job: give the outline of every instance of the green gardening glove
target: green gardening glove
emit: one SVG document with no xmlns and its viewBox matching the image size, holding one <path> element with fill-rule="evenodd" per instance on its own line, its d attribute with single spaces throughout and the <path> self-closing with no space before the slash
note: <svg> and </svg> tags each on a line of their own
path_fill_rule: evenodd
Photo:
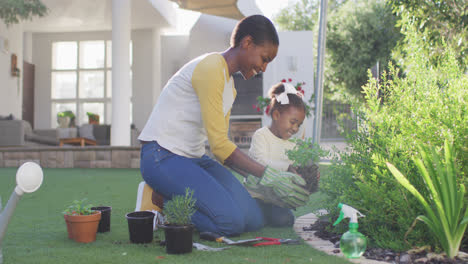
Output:
<svg viewBox="0 0 468 264">
<path fill-rule="evenodd" d="M 244 184 L 249 191 L 252 190 L 262 193 L 265 199 L 264 200 L 282 207 L 295 208 L 304 205 L 309 199 L 310 192 L 307 191 L 304 187 L 306 183 L 299 175 L 293 173 L 281 171 L 275 169 L 267 166 L 261 180 L 251 175 L 247 177 Z"/>
</svg>

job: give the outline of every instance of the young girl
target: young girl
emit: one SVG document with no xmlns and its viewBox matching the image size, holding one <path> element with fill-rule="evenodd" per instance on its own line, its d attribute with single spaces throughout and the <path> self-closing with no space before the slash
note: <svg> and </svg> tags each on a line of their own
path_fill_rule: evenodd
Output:
<svg viewBox="0 0 468 264">
<path fill-rule="evenodd" d="M 288 140 L 297 133 L 305 118 L 306 114 L 306 108 L 301 95 L 290 83 L 278 83 L 269 90 L 269 97 L 271 98 L 270 109 L 270 113 L 272 120 L 270 127 L 263 127 L 259 129 L 254 133 L 249 151 L 249 156 L 263 165 L 272 167 L 278 170 L 292 172 L 297 174 L 292 165 L 292 161 L 287 158 L 286 151 L 294 148 L 294 143 Z M 249 190 L 250 194 L 257 199 L 263 212 L 265 223 L 274 226 L 291 226 L 294 222 L 294 217 L 291 211 L 278 202 L 274 205 L 271 200 L 263 199 L 262 194 Z"/>
</svg>

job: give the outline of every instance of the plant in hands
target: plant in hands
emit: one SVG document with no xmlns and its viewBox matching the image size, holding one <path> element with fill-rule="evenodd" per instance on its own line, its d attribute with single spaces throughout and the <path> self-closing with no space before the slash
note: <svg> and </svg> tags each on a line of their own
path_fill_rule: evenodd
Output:
<svg viewBox="0 0 468 264">
<path fill-rule="evenodd" d="M 306 189 L 311 192 L 317 191 L 318 187 L 318 183 L 320 176 L 319 168 L 317 164 L 321 158 L 326 156 L 330 153 L 322 149 L 318 144 L 314 144 L 311 138 L 307 138 L 303 140 L 301 139 L 289 139 L 297 145 L 291 150 L 287 150 L 286 154 L 291 161 L 293 161 L 292 168 L 287 170 L 300 174 L 306 182 Z"/>
<path fill-rule="evenodd" d="M 420 215 L 416 219 L 425 223 L 441 244 L 443 249 L 449 258 L 454 258 L 458 254 L 460 245 L 468 223 L 468 208 L 465 203 L 464 197 L 465 193 L 465 185 L 457 183 L 457 175 L 459 171 L 454 161 L 454 153 L 446 138 L 445 143 L 445 155 L 438 153 L 433 147 L 429 150 L 421 146 L 419 150 L 423 159 L 413 159 L 416 165 L 422 178 L 426 184 L 428 193 L 424 196 L 418 191 L 398 169 L 388 162 L 386 163 L 388 168 L 399 183 L 415 196 L 424 208 L 426 215 Z"/>
<path fill-rule="evenodd" d="M 74 200 L 72 204 L 65 210 L 63 212 L 64 214 L 69 215 L 90 215 L 94 213 L 95 211 L 90 208 L 94 206 L 91 204 L 85 204 L 86 198 L 85 198 L 81 200 Z"/>
<path fill-rule="evenodd" d="M 166 222 L 172 225 L 178 225 L 182 226 L 191 224 L 191 216 L 195 213 L 196 209 L 195 206 L 196 200 L 193 196 L 194 191 L 189 188 L 185 188 L 185 195 L 176 195 L 164 205 L 163 211 L 165 216 Z"/>
</svg>

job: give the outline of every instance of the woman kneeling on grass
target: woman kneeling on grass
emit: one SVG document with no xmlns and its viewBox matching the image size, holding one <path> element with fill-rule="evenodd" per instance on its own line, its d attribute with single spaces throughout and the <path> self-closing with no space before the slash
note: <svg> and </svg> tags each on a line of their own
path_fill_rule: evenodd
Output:
<svg viewBox="0 0 468 264">
<path fill-rule="evenodd" d="M 231 47 L 221 53 L 209 53 L 196 58 L 185 65 L 170 79 L 164 88 L 139 138 L 143 145 L 141 152 L 141 173 L 146 183 L 167 200 L 174 195 L 183 195 L 187 187 L 194 191 L 197 211 L 191 218 L 199 232 L 209 231 L 224 235 L 234 235 L 263 228 L 264 222 L 263 214 L 257 202 L 253 199 L 242 185 L 223 164 L 255 176 L 259 185 L 265 185 L 274 188 L 281 187 L 284 199 L 288 200 L 291 196 L 303 198 L 299 201 L 295 198 L 290 202 L 302 205 L 308 200 L 308 193 L 300 187 L 290 188 L 284 193 L 284 182 L 291 183 L 300 176 L 287 172 L 281 172 L 259 163 L 250 158 L 240 150 L 228 139 L 228 132 L 230 112 L 236 95 L 232 74 L 239 71 L 248 79 L 266 70 L 267 64 L 275 58 L 278 50 L 279 42 L 277 32 L 270 20 L 260 14 L 244 18 L 236 26 L 231 37 Z M 205 155 L 205 143 L 207 139 L 211 150 L 218 162 Z"/>
</svg>

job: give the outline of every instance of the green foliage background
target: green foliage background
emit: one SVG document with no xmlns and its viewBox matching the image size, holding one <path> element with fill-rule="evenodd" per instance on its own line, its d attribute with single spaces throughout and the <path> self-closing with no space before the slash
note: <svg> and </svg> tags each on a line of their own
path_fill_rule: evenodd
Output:
<svg viewBox="0 0 468 264">
<path fill-rule="evenodd" d="M 39 0 L 0 0 L 0 19 L 8 26 L 19 23 L 21 20 L 25 20 L 30 19 L 34 16 L 39 16 L 41 17 L 47 14 L 48 8 Z"/>
<path fill-rule="evenodd" d="M 456 58 L 464 71 L 468 71 L 468 0 L 446 0 L 442 1 L 430 0 L 387 0 L 392 6 L 395 13 L 399 19 L 399 24 L 404 24 L 406 19 L 415 25 L 420 32 L 426 31 L 425 40 L 428 44 L 429 52 L 428 54 L 433 64 L 445 53 L 445 46 L 449 46 L 454 52 Z M 398 60 L 399 64 L 404 65 L 406 55 L 403 48 L 395 49 L 395 56 Z M 400 47 L 404 46 L 407 41 L 403 41 Z"/>
<path fill-rule="evenodd" d="M 457 63 L 456 56 L 451 48 L 439 58 L 435 67 L 428 55 L 431 51 L 424 34 L 417 33 L 414 24 L 408 24 L 403 29 L 407 45 L 403 48 L 406 53 L 406 71 L 403 76 L 397 68 L 391 65 L 388 74 L 384 74 L 379 85 L 373 77 L 364 88 L 365 96 L 365 104 L 356 107 L 358 130 L 348 136 L 348 142 L 353 151 L 341 154 L 342 162 L 336 161 L 331 169 L 334 176 L 326 179 L 321 183 L 321 190 L 329 196 L 328 209 L 336 214 L 336 205 L 341 202 L 351 205 L 366 215 L 360 222 L 360 230 L 369 237 L 372 246 L 402 250 L 415 245 L 426 244 L 437 245 L 437 241 L 431 237 L 424 225 L 419 224 L 407 237 L 409 244 L 404 243 L 405 235 L 416 216 L 423 212 L 419 204 L 395 180 L 385 166 L 386 161 L 395 165 L 419 191 L 425 190 L 424 183 L 418 175 L 415 165 L 409 160 L 416 153 L 418 144 L 441 147 L 447 136 L 453 144 L 458 165 L 463 169 L 459 178 L 462 183 L 467 177 L 468 115 L 468 77 Z"/>
<path fill-rule="evenodd" d="M 367 0 L 363 1 L 348 1 L 335 12 L 330 14 L 327 26 L 327 55 L 326 86 L 332 98 L 339 99 L 349 97 L 361 100 L 363 99 L 362 91 L 361 87 L 367 83 L 367 70 L 373 67 L 378 61 L 381 69 L 385 69 L 391 58 L 391 53 L 398 41 L 402 36 L 398 28 L 395 27 L 396 23 L 396 18 L 392 13 L 391 7 L 383 1 L 375 0 Z"/>
<path fill-rule="evenodd" d="M 395 28 L 397 21 L 390 6 L 383 0 L 362 0 L 358 1 L 330 0 L 328 4 L 328 9 L 324 92 L 327 99 L 342 101 L 350 99 L 357 99 L 362 100 L 361 88 L 367 81 L 367 69 L 373 67 L 379 60 L 380 68 L 384 69 L 390 59 L 392 50 L 396 45 L 401 36 L 399 29 Z M 302 0 L 280 11 L 274 19 L 281 30 L 310 30 L 318 32 L 318 25 L 320 0 Z"/>
</svg>

